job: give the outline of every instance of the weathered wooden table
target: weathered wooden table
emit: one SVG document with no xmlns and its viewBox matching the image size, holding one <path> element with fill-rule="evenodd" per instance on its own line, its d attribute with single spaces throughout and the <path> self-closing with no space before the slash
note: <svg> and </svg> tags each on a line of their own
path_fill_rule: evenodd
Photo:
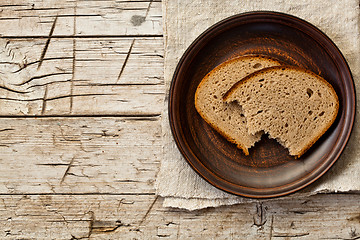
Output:
<svg viewBox="0 0 360 240">
<path fill-rule="evenodd" d="M 0 37 L 8 41 L 7 50 L 10 56 L 19 52 L 25 54 L 27 64 L 18 70 L 34 72 L 30 77 L 15 84 L 4 80 L 0 88 L 0 239 L 8 239 L 209 239 L 360 239 L 360 194 L 324 194 L 311 197 L 306 200 L 282 200 L 208 209 L 192 212 L 162 207 L 162 198 L 155 196 L 154 182 L 161 158 L 161 111 L 164 95 L 163 72 L 163 43 L 161 2 L 148 0 L 121 1 L 95 0 L 2 0 L 0 4 Z M 10 60 L 0 64 L 13 64 Z"/>
</svg>

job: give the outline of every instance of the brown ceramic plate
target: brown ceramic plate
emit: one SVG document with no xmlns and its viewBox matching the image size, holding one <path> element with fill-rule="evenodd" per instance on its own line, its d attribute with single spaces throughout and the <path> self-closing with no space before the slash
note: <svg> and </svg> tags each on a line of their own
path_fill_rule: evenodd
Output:
<svg viewBox="0 0 360 240">
<path fill-rule="evenodd" d="M 169 103 L 169 119 L 174 138 L 182 154 L 193 169 L 212 185 L 231 193 L 248 197 L 264 198 L 280 196 L 294 192 L 312 183 L 326 172 L 339 157 L 347 142 L 353 125 L 355 113 L 355 94 L 354 85 L 350 70 L 342 54 L 332 41 L 321 31 L 309 23 L 294 16 L 273 12 L 251 12 L 230 17 L 212 26 L 197 38 L 187 50 L 181 59 L 175 71 L 170 90 Z M 340 99 L 340 109 L 336 120 L 330 129 L 299 159 L 289 156 L 287 151 L 275 141 L 265 137 L 252 148 L 249 156 L 245 156 L 235 145 L 230 143 L 209 126 L 199 115 L 194 106 L 194 95 L 197 87 L 204 76 L 216 66 L 228 59 L 247 54 L 260 54 L 272 56 L 286 63 L 306 68 L 322 76 L 333 86 Z"/>
</svg>

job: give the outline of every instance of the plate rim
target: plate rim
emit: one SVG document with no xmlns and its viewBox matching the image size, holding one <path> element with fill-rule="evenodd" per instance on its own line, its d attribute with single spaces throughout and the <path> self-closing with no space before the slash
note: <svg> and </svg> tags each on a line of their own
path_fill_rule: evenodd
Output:
<svg viewBox="0 0 360 240">
<path fill-rule="evenodd" d="M 278 197 L 290 194 L 300 190 L 313 183 L 327 172 L 339 158 L 343 152 L 350 138 L 355 120 L 356 110 L 356 92 L 354 80 L 349 66 L 343 54 L 333 41 L 323 32 L 318 28 L 305 20 L 295 16 L 285 13 L 273 11 L 251 11 L 230 16 L 212 25 L 199 35 L 189 46 L 183 54 L 176 67 L 172 78 L 169 91 L 168 112 L 170 127 L 173 137 L 178 148 L 185 160 L 198 175 L 213 186 L 226 192 L 240 196 L 254 198 L 271 198 Z M 346 93 L 351 91 L 350 101 L 344 101 L 341 107 L 346 106 L 346 116 L 350 114 L 350 117 L 345 117 L 344 126 L 340 133 L 338 140 L 333 146 L 339 146 L 338 151 L 329 151 L 329 160 L 317 168 L 313 169 L 299 180 L 307 179 L 307 181 L 299 185 L 299 181 L 295 182 L 295 187 L 285 191 L 269 194 L 265 194 L 262 190 L 260 195 L 240 192 L 224 187 L 221 183 L 225 183 L 239 187 L 240 186 L 222 178 L 210 170 L 198 160 L 196 164 L 190 159 L 189 155 L 196 159 L 198 159 L 193 153 L 187 143 L 180 137 L 179 130 L 174 121 L 174 112 L 173 97 L 177 78 L 182 69 L 185 62 L 193 59 L 201 48 L 201 44 L 206 38 L 208 34 L 221 29 L 217 29 L 232 21 L 242 21 L 242 18 L 248 17 L 273 17 L 281 19 L 291 19 L 297 29 L 304 32 L 304 29 L 296 26 L 303 24 L 309 30 L 317 33 L 325 43 L 329 45 L 333 48 L 331 51 L 326 47 L 323 46 L 324 42 L 321 43 L 310 35 L 316 42 L 322 46 L 327 53 L 337 60 L 335 63 L 339 70 L 339 62 L 343 65 L 342 69 L 346 71 L 346 75 L 351 81 L 341 81 L 347 90 Z M 270 189 L 282 188 L 290 183 L 277 187 L 267 188 Z M 200 171 L 199 166 L 208 171 Z M 260 189 L 258 188 L 246 187 L 246 189 Z M 308 175 L 313 175 L 312 178 L 308 179 Z M 314 171 L 320 171 L 320 172 L 314 175 Z M 212 180 L 217 178 L 217 183 Z M 293 28 L 294 26 L 289 26 Z"/>
</svg>

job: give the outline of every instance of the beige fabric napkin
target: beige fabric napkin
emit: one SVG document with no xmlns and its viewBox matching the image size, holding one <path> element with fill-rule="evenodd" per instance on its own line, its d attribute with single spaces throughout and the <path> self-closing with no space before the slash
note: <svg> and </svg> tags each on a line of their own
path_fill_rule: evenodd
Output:
<svg viewBox="0 0 360 240">
<path fill-rule="evenodd" d="M 346 0 L 342 1 L 332 0 L 321 0 L 317 1 L 305 0 L 290 1 L 284 0 L 260 0 L 254 1 L 247 0 L 243 1 L 227 0 L 220 1 L 216 0 L 163 0 L 163 8 L 165 43 L 165 80 L 167 94 L 175 67 L 186 49 L 196 37 L 209 27 L 219 21 L 232 15 L 249 11 L 264 10 L 283 12 L 297 16 L 313 24 L 326 33 L 338 46 L 347 60 L 353 73 L 355 84 L 359 86 L 360 53 L 359 38 L 359 0 Z M 164 197 L 164 206 L 182 208 L 190 210 L 234 204 L 252 200 L 232 195 L 216 189 L 201 178 L 188 166 L 178 150 L 172 136 L 168 122 L 167 101 L 169 96 L 166 96 L 163 114 L 163 137 L 164 141 L 163 156 L 156 183 L 157 194 Z M 297 194 L 296 197 L 302 194 L 308 195 L 320 192 L 360 191 L 360 149 L 356 146 L 360 139 L 358 127 L 355 122 L 353 133 L 345 151 L 332 169 L 314 184 Z M 357 112 L 357 120 L 360 116 Z"/>
</svg>

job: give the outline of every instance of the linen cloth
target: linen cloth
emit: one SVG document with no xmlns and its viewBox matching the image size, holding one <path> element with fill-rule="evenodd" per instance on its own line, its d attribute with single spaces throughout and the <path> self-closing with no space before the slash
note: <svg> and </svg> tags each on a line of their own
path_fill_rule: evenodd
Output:
<svg viewBox="0 0 360 240">
<path fill-rule="evenodd" d="M 353 75 L 356 87 L 359 87 L 360 50 L 359 52 L 359 0 L 338 1 L 334 0 L 299 0 L 295 1 L 279 0 L 236 1 L 232 0 L 163 0 L 164 37 L 165 41 L 164 74 L 166 89 L 166 94 L 162 116 L 163 146 L 163 156 L 155 187 L 158 195 L 164 197 L 164 206 L 181 208 L 191 210 L 224 205 L 229 205 L 256 200 L 235 196 L 222 191 L 212 186 L 196 174 L 186 162 L 179 151 L 173 139 L 168 121 L 168 91 L 175 68 L 183 53 L 196 37 L 208 28 L 219 21 L 232 15 L 251 11 L 266 10 L 287 13 L 301 18 L 311 23 L 327 34 L 339 48 L 347 60 Z M 356 146 L 360 139 L 357 123 L 360 116 L 358 112 L 351 137 L 345 150 L 334 166 L 321 178 L 313 184 L 301 191 L 288 197 L 299 197 L 324 192 L 360 191 L 360 148 Z M 356 96 L 358 102 L 360 97 Z"/>
</svg>

